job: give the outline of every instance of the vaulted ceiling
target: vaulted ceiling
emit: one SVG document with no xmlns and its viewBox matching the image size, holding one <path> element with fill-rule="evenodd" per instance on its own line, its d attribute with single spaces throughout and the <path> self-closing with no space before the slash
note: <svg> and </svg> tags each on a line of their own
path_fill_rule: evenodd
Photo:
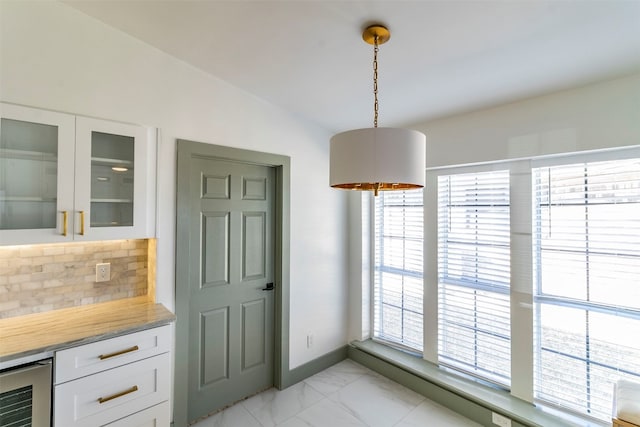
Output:
<svg viewBox="0 0 640 427">
<path fill-rule="evenodd" d="M 368 1 L 270 0 L 244 1 L 190 0 L 95 0 L 91 1 L 64 1 L 69 5 L 229 83 L 294 113 L 316 122 L 332 131 L 371 126 L 373 113 L 372 72 L 372 47 L 361 40 L 362 28 L 373 22 L 385 23 L 391 31 L 391 40 L 379 49 L 380 126 L 399 126 L 540 95 L 640 71 L 640 0 L 573 1 L 517 0 Z"/>
</svg>

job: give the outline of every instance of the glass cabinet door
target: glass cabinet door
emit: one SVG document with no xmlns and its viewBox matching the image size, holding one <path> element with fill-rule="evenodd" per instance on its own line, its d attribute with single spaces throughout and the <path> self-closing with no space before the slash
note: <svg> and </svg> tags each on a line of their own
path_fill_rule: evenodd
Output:
<svg viewBox="0 0 640 427">
<path fill-rule="evenodd" d="M 146 228 L 149 223 L 146 216 L 150 206 L 147 196 L 149 188 L 147 177 L 150 159 L 147 129 L 141 126 L 77 116 L 76 127 L 75 228 L 76 240 L 116 239 L 125 238 L 144 237 L 148 234 Z"/>
<path fill-rule="evenodd" d="M 134 208 L 134 182 L 135 138 L 131 136 L 125 136 L 93 131 L 91 135 L 91 207 L 90 224 L 91 228 L 98 227 L 133 226 L 134 222 L 133 212 Z"/>
<path fill-rule="evenodd" d="M 71 219 L 73 207 L 73 198 L 74 132 L 75 120 L 73 116 L 2 103 L 0 107 L 0 244 L 15 244 L 62 241 L 71 239 Z"/>
<path fill-rule="evenodd" d="M 55 228 L 57 217 L 58 130 L 56 126 L 2 118 L 0 125 L 1 134 L 0 139 L 0 229 L 7 230 Z"/>
</svg>

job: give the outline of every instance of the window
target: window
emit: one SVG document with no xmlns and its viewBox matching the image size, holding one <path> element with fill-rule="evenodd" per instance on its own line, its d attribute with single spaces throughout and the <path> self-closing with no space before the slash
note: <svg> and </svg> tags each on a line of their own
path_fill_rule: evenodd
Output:
<svg viewBox="0 0 640 427">
<path fill-rule="evenodd" d="M 401 346 L 422 352 L 423 343 L 423 190 L 411 190 L 413 191 L 381 192 L 375 199 L 375 221 L 374 302 L 374 337 Z"/>
<path fill-rule="evenodd" d="M 510 382 L 510 224 L 509 201 L 509 170 L 438 176 L 438 350 L 439 362 L 492 382 L 507 386 Z"/>
<path fill-rule="evenodd" d="M 495 384 L 521 399 L 606 422 L 611 416 L 613 382 L 623 378 L 640 383 L 640 147 L 499 163 L 427 170 L 427 189 L 423 192 L 387 192 L 375 198 L 373 318 L 374 338 L 422 352 L 424 359 Z"/>
<path fill-rule="evenodd" d="M 535 326 L 534 365 L 534 395 L 537 399 L 603 420 L 610 419 L 613 384 L 619 377 L 640 381 L 640 159 L 582 163 L 533 169 L 533 230 Z"/>
</svg>

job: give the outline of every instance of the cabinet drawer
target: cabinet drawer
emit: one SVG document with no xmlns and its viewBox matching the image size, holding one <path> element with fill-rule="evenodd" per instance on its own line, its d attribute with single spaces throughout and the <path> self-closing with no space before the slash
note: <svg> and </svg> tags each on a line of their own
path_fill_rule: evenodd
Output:
<svg viewBox="0 0 640 427">
<path fill-rule="evenodd" d="M 54 411 L 55 427 L 91 427 L 102 426 L 168 400 L 170 396 L 170 380 L 171 360 L 170 353 L 165 353 L 160 355 L 86 377 L 55 386 L 54 393 Z"/>
<path fill-rule="evenodd" d="M 168 401 L 165 402 L 132 415 L 109 424 L 104 427 L 166 427 L 170 425 L 170 406 Z"/>
<path fill-rule="evenodd" d="M 54 384 L 59 384 L 99 372 L 160 354 L 170 350 L 170 325 L 160 327 L 109 339 L 56 352 L 55 359 L 55 365 Z"/>
</svg>

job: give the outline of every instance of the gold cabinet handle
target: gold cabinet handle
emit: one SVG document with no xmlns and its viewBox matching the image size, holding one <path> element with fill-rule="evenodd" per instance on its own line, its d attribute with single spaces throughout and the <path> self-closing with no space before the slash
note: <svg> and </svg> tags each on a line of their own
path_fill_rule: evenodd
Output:
<svg viewBox="0 0 640 427">
<path fill-rule="evenodd" d="M 85 211 L 79 211 L 80 217 L 80 235 L 84 235 L 85 233 Z"/>
<path fill-rule="evenodd" d="M 139 386 L 135 385 L 134 386 L 124 391 L 105 397 L 100 397 L 98 400 L 99 403 L 102 404 L 112 400 L 126 395 L 134 392 L 138 391 L 138 387 Z"/>
<path fill-rule="evenodd" d="M 67 236 L 68 232 L 68 211 L 64 210 L 66 211 L 62 211 L 63 217 L 63 227 L 62 236 Z"/>
<path fill-rule="evenodd" d="M 135 346 L 122 350 L 111 353 L 100 355 L 98 359 L 103 360 L 118 356 L 135 351 L 139 350 L 139 348 L 136 344 Z"/>
</svg>

